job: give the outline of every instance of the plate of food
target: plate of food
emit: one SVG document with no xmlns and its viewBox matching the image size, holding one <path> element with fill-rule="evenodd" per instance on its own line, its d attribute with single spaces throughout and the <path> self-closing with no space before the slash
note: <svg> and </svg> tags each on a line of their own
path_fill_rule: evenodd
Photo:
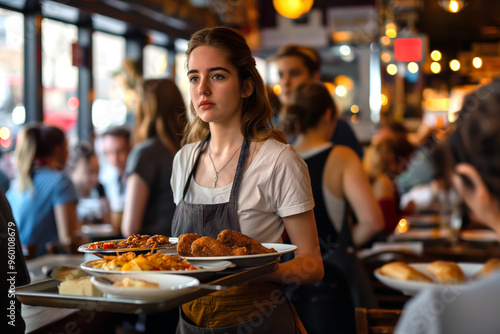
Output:
<svg viewBox="0 0 500 334">
<path fill-rule="evenodd" d="M 81 269 L 93 275 L 116 274 L 145 273 L 186 275 L 203 279 L 210 276 L 214 273 L 225 269 L 233 265 L 231 262 L 219 259 L 215 261 L 191 261 L 176 255 L 159 253 L 161 252 L 136 255 L 133 251 L 115 256 L 106 256 L 101 259 L 85 262 L 80 265 Z"/>
<path fill-rule="evenodd" d="M 218 234 L 217 239 L 205 236 L 201 236 L 196 234 L 184 234 L 178 237 L 177 250 L 178 254 L 190 261 L 201 261 L 226 260 L 231 262 L 238 267 L 249 267 L 262 265 L 275 260 L 283 254 L 295 251 L 298 247 L 294 245 L 275 243 L 261 243 L 239 232 L 230 230 L 225 230 Z"/>
<path fill-rule="evenodd" d="M 152 236 L 148 235 L 133 234 L 126 239 L 122 239 L 98 241 L 82 245 L 78 248 L 78 252 L 100 254 L 115 254 L 118 252 L 140 252 L 145 253 L 157 250 L 170 249 L 168 248 L 175 249 L 177 240 L 177 238 L 170 238 L 165 236 L 159 235 Z"/>
<path fill-rule="evenodd" d="M 497 234 L 492 230 L 481 229 L 477 229 L 475 230 L 467 230 L 461 231 L 460 236 L 461 239 L 466 241 L 475 242 L 487 243 L 498 242 L 499 240 Z"/>
<path fill-rule="evenodd" d="M 196 288 L 199 284 L 199 280 L 193 277 L 168 274 L 164 275 L 157 275 L 149 273 L 135 273 L 127 275 L 104 275 L 108 282 L 104 282 L 97 277 L 91 277 L 90 280 L 92 284 L 105 294 L 105 296 L 139 300 L 157 301 L 176 298 Z"/>
<path fill-rule="evenodd" d="M 484 268 L 486 264 L 478 263 L 460 263 L 444 261 L 436 261 L 429 263 L 417 263 L 409 264 L 399 261 L 395 261 L 384 265 L 374 271 L 375 277 L 387 286 L 400 291 L 407 295 L 414 295 L 424 288 L 432 286 L 451 286 L 459 288 L 462 287 L 468 283 L 478 279 L 491 273 L 492 269 L 487 273 Z"/>
</svg>

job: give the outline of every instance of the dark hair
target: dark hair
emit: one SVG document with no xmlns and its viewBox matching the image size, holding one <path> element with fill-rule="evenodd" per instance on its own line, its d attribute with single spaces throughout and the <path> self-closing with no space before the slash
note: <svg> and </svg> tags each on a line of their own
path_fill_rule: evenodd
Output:
<svg viewBox="0 0 500 334">
<path fill-rule="evenodd" d="M 164 146 L 168 148 L 173 155 L 180 149 L 182 136 L 183 131 L 186 125 L 185 106 L 180 92 L 174 81 L 167 79 L 151 79 L 143 82 L 141 87 L 139 103 L 136 109 L 136 124 L 134 134 L 134 139 L 135 143 L 140 143 L 150 138 L 157 137 L 160 139 Z"/>
<path fill-rule="evenodd" d="M 117 127 L 112 127 L 107 129 L 106 131 L 102 133 L 102 137 L 110 136 L 115 137 L 121 137 L 125 139 L 127 143 L 130 143 L 131 132 L 130 129 L 124 126 L 115 126 Z"/>
<path fill-rule="evenodd" d="M 318 52 L 314 49 L 309 47 L 296 45 L 286 45 L 278 50 L 276 54 L 270 58 L 270 61 L 274 61 L 279 59 L 283 57 L 292 56 L 296 56 L 302 59 L 305 65 L 309 71 L 311 75 L 317 72 L 319 72 L 321 64 L 321 60 Z"/>
<path fill-rule="evenodd" d="M 321 118 L 329 108 L 332 110 L 332 119 L 336 117 L 337 113 L 336 106 L 327 88 L 321 83 L 306 83 L 299 86 L 292 95 L 290 104 L 285 107 L 285 110 L 281 124 L 282 124 L 284 132 L 288 135 L 303 133 L 309 129 L 314 128 L 317 126 Z"/>
<path fill-rule="evenodd" d="M 80 142 L 74 147 L 70 151 L 70 153 L 67 161 L 66 170 L 67 173 L 72 173 L 75 169 L 81 159 L 85 159 L 86 162 L 88 162 L 92 156 L 96 156 L 92 146 L 90 142 Z"/>
<path fill-rule="evenodd" d="M 464 98 L 463 105 L 456 123 L 456 129 L 451 135 L 448 142 L 450 150 L 451 160 L 453 166 L 459 163 L 468 163 L 475 167 L 482 178 L 487 188 L 495 198 L 500 199 L 500 155 L 498 149 L 500 146 L 500 82 L 496 81 L 492 83 L 479 88 Z M 464 176 L 461 176 L 466 186 L 472 187 L 472 182 Z"/>
<path fill-rule="evenodd" d="M 213 47 L 227 55 L 229 61 L 237 70 L 240 87 L 246 79 L 252 80 L 254 84 L 254 89 L 252 93 L 249 97 L 243 99 L 241 129 L 243 136 L 251 140 L 260 141 L 270 138 L 278 140 L 282 142 L 286 142 L 284 135 L 278 130 L 274 128 L 272 121 L 272 109 L 266 91 L 265 85 L 256 67 L 256 63 L 251 51 L 243 36 L 233 29 L 225 27 L 215 27 L 200 30 L 192 35 L 186 53 L 188 62 L 190 56 L 194 49 L 201 46 L 209 46 Z M 188 143 L 203 139 L 208 134 L 209 130 L 208 123 L 203 122 L 196 114 L 194 107 L 191 102 L 191 110 L 195 118 L 193 122 L 187 126 L 183 143 Z"/>
<path fill-rule="evenodd" d="M 15 155 L 17 164 L 19 187 L 19 191 L 23 192 L 32 188 L 32 175 L 34 163 L 37 159 L 41 165 L 43 163 L 43 159 L 51 155 L 56 147 L 65 143 L 66 138 L 64 132 L 60 129 L 53 126 L 49 126 L 39 123 L 32 123 L 24 126 L 19 135 L 16 146 Z"/>
</svg>

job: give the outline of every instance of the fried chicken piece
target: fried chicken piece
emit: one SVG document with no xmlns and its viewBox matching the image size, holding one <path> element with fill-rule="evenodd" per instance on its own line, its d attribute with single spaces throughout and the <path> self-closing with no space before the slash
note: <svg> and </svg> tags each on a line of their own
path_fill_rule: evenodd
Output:
<svg viewBox="0 0 500 334">
<path fill-rule="evenodd" d="M 213 238 L 209 237 L 201 237 L 194 241 L 191 246 L 191 251 L 194 256 L 204 257 L 221 256 L 231 256 L 231 248 L 221 243 L 217 240 Z"/>
<path fill-rule="evenodd" d="M 230 247 L 231 255 L 234 256 L 248 255 L 250 254 L 248 248 L 246 247 Z"/>
<path fill-rule="evenodd" d="M 230 247 L 247 247 L 249 254 L 257 254 L 276 253 L 277 251 L 272 248 L 270 249 L 265 247 L 259 242 L 251 238 L 246 235 L 236 231 L 227 229 L 219 233 L 217 240 L 221 242 L 221 243 Z"/>
<path fill-rule="evenodd" d="M 200 235 L 191 233 L 187 233 L 189 234 L 183 234 L 178 237 L 177 248 L 177 253 L 182 256 L 194 256 L 191 251 L 192 246 L 191 248 L 193 242 L 201 237 Z"/>
</svg>

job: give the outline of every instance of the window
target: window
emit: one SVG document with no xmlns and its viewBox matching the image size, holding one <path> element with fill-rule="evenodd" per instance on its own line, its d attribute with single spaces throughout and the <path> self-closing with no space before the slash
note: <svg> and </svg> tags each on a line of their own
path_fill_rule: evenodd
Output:
<svg viewBox="0 0 500 334">
<path fill-rule="evenodd" d="M 23 93 L 24 51 L 23 44 L 24 40 L 23 25 L 23 16 L 18 13 L 0 8 L 0 152 L 5 152 L 13 149 L 13 139 L 20 128 L 25 121 L 24 98 Z"/>
<path fill-rule="evenodd" d="M 59 22 L 46 18 L 42 20 L 42 69 L 43 103 L 44 123 L 60 127 L 66 132 L 68 132 L 75 127 L 78 117 L 78 113 L 79 101 L 77 96 L 78 70 L 73 64 L 72 44 L 77 42 L 77 27 L 73 25 Z"/>
<path fill-rule="evenodd" d="M 146 45 L 144 49 L 144 60 L 143 71 L 144 79 L 161 78 L 166 78 L 168 75 L 168 68 L 169 64 L 167 62 L 167 49 L 154 45 Z"/>
<path fill-rule="evenodd" d="M 96 31 L 93 35 L 93 68 L 95 99 L 92 108 L 92 121 L 94 126 L 98 131 L 114 125 L 122 125 L 128 120 L 133 121 L 132 109 L 135 98 L 135 82 L 137 75 L 133 62 L 125 59 L 125 38 Z"/>
</svg>

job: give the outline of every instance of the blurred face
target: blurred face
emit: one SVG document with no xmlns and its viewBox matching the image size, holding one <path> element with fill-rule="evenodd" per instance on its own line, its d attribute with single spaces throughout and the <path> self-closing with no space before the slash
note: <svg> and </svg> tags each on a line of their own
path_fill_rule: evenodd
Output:
<svg viewBox="0 0 500 334">
<path fill-rule="evenodd" d="M 72 174 L 72 179 L 76 186 L 84 192 L 87 192 L 92 189 L 98 186 L 98 179 L 99 165 L 98 160 L 96 155 L 92 155 L 87 162 L 87 160 L 83 158 L 79 160 Z"/>
<path fill-rule="evenodd" d="M 290 102 L 290 98 L 295 89 L 303 83 L 313 82 L 317 80 L 316 76 L 310 73 L 307 67 L 306 67 L 302 58 L 298 56 L 285 56 L 277 59 L 276 63 L 278 68 L 280 81 L 279 83 L 281 87 L 281 93 L 279 96 L 280 100 L 283 104 L 287 104 Z"/>
<path fill-rule="evenodd" d="M 188 64 L 188 77 L 190 84 L 190 93 L 193 106 L 198 116 L 205 122 L 220 123 L 226 124 L 232 122 L 240 122 L 242 109 L 243 99 L 246 96 L 241 89 L 236 67 L 231 64 L 226 55 L 214 47 L 208 46 L 201 46 L 194 49 L 189 57 Z"/>
<path fill-rule="evenodd" d="M 125 170 L 127 158 L 130 151 L 130 146 L 126 139 L 120 136 L 115 136 L 107 135 L 103 137 L 103 150 L 108 162 L 116 168 L 120 174 L 124 174 Z"/>
</svg>

